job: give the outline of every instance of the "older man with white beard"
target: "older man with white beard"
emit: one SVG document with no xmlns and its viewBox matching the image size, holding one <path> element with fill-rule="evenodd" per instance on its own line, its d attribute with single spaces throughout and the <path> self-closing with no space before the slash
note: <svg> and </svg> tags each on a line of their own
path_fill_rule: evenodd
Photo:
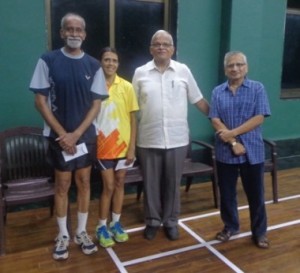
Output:
<svg viewBox="0 0 300 273">
<path fill-rule="evenodd" d="M 35 94 L 35 105 L 45 121 L 44 135 L 49 138 L 49 159 L 55 171 L 55 206 L 59 231 L 53 253 L 53 259 L 58 260 L 67 259 L 69 255 L 68 248 L 70 238 L 67 228 L 67 217 L 68 193 L 72 179 L 73 172 L 77 188 L 78 224 L 74 240 L 76 244 L 80 245 L 84 254 L 88 255 L 97 251 L 97 247 L 86 232 L 90 195 L 90 178 L 91 166 L 95 158 L 96 146 L 96 129 L 93 123 L 100 109 L 101 101 L 107 97 L 107 92 L 103 72 L 98 61 L 81 50 L 81 44 L 86 39 L 85 21 L 80 15 L 69 13 L 62 17 L 60 35 L 65 44 L 63 48 L 43 54 L 38 61 L 29 87 Z"/>
</svg>

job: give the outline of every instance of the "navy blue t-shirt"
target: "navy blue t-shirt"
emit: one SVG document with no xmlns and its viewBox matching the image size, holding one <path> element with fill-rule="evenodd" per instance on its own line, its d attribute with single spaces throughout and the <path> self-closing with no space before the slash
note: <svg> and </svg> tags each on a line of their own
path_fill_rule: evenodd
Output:
<svg viewBox="0 0 300 273">
<path fill-rule="evenodd" d="M 49 52 L 42 55 L 37 64 L 29 89 L 36 93 L 39 93 L 48 97 L 48 102 L 54 115 L 67 132 L 72 132 L 79 126 L 92 106 L 93 100 L 107 98 L 107 93 L 104 75 L 99 62 L 94 58 L 84 53 L 79 56 L 74 57 L 64 52 L 62 49 Z M 89 139 L 96 136 L 96 130 L 94 124 L 91 125 L 82 136 L 79 142 L 89 142 Z M 58 136 L 45 123 L 44 135 L 55 138 Z"/>
</svg>

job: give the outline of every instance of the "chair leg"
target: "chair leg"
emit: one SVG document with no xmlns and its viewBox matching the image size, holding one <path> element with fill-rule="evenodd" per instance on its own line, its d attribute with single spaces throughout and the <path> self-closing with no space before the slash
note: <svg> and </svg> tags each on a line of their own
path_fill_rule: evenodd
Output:
<svg viewBox="0 0 300 273">
<path fill-rule="evenodd" d="M 213 175 L 211 177 L 212 182 L 212 186 L 214 201 L 215 208 L 218 208 L 219 206 L 219 201 L 218 186 L 217 178 Z"/>
<path fill-rule="evenodd" d="M 185 192 L 188 192 L 193 181 L 193 177 L 187 177 L 186 179 L 186 183 Z"/>
<path fill-rule="evenodd" d="M 50 210 L 50 216 L 53 217 L 54 213 L 54 198 L 55 197 L 51 198 L 49 202 Z"/>
<path fill-rule="evenodd" d="M 277 173 L 275 170 L 271 172 L 272 182 L 273 198 L 273 203 L 278 203 L 278 188 L 277 177 Z"/>
<path fill-rule="evenodd" d="M 137 201 L 139 201 L 141 197 L 143 190 L 143 182 L 139 183 L 137 185 Z"/>
</svg>

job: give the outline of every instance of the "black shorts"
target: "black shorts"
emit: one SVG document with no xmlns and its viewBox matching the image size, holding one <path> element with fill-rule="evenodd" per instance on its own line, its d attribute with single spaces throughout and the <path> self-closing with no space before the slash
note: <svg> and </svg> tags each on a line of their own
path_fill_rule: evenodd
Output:
<svg viewBox="0 0 300 273">
<path fill-rule="evenodd" d="M 98 159 L 97 162 L 96 167 L 101 171 L 107 170 L 110 169 L 115 169 L 115 168 L 117 165 L 120 159 L 121 160 L 126 158 L 118 158 L 116 159 L 100 159 L 102 160 Z"/>
<path fill-rule="evenodd" d="M 90 166 L 95 162 L 96 158 L 96 139 L 95 137 L 95 142 L 91 143 L 85 143 L 88 151 L 88 153 L 82 156 L 76 158 L 69 161 L 65 161 L 63 156 L 62 153 L 63 149 L 60 147 L 59 143 L 52 138 L 48 138 L 49 146 L 48 145 L 47 159 L 49 163 L 53 168 L 58 170 L 61 171 L 72 171 Z"/>
</svg>

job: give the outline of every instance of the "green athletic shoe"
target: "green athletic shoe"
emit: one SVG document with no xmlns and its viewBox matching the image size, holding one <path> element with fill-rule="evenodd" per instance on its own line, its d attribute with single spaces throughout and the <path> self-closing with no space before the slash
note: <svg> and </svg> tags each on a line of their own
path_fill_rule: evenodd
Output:
<svg viewBox="0 0 300 273">
<path fill-rule="evenodd" d="M 102 227 L 97 226 L 96 231 L 96 237 L 98 240 L 100 245 L 105 248 L 112 247 L 115 243 L 110 234 L 106 226 L 100 226 Z"/>
<path fill-rule="evenodd" d="M 120 223 L 121 222 L 115 222 L 113 225 L 111 222 L 110 226 L 110 230 L 112 234 L 113 238 L 114 236 L 115 241 L 120 242 L 124 242 L 128 241 L 129 237 L 127 233 L 125 232 Z"/>
</svg>

